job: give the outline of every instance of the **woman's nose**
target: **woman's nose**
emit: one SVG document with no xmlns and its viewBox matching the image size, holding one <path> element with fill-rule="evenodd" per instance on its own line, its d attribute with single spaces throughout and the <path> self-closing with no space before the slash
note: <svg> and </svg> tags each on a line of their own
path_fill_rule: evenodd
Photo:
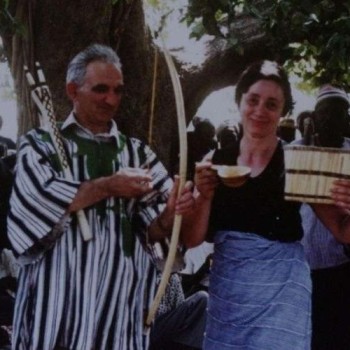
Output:
<svg viewBox="0 0 350 350">
<path fill-rule="evenodd" d="M 259 113 L 264 113 L 266 108 L 265 107 L 265 103 L 262 101 L 260 101 L 256 106 L 256 111 Z"/>
</svg>

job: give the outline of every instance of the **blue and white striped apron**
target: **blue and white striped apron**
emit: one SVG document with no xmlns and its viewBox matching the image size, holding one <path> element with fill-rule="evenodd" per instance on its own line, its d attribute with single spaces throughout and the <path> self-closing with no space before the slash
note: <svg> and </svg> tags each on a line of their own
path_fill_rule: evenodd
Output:
<svg viewBox="0 0 350 350">
<path fill-rule="evenodd" d="M 309 267 L 305 260 L 303 248 L 300 242 L 289 243 L 268 240 L 256 234 L 227 231 L 219 231 L 215 237 L 215 249 L 209 287 L 209 296 L 208 314 L 204 346 L 205 350 L 217 349 L 248 350 L 305 350 L 310 349 L 311 330 L 311 284 Z"/>
</svg>

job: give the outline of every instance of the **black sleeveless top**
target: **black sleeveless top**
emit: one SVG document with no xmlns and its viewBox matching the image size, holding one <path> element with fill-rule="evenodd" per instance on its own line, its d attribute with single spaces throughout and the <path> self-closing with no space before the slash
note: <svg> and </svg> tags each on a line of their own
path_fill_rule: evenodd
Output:
<svg viewBox="0 0 350 350">
<path fill-rule="evenodd" d="M 262 173 L 258 176 L 253 178 L 249 178 L 247 182 L 240 187 L 234 188 L 227 187 L 220 183 L 216 190 L 213 200 L 209 224 L 208 240 L 212 240 L 214 232 L 222 230 L 230 230 L 244 232 L 256 233 L 269 239 L 287 242 L 296 241 L 302 238 L 303 232 L 299 213 L 300 203 L 284 200 L 284 186 L 285 180 L 283 147 L 280 140 L 269 163 Z M 229 148 L 217 150 L 214 154 L 213 159 L 214 164 L 236 165 L 239 152 L 239 142 Z"/>
</svg>

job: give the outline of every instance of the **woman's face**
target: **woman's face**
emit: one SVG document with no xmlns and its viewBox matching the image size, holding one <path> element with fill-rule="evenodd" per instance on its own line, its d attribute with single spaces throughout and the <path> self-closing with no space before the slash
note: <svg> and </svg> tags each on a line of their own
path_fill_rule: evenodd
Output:
<svg viewBox="0 0 350 350">
<path fill-rule="evenodd" d="M 244 134 L 249 135 L 255 138 L 262 138 L 276 134 L 278 123 L 283 111 L 285 100 L 282 88 L 278 83 L 270 80 L 260 80 L 250 86 L 247 92 L 243 94 L 239 105 L 239 109 L 241 117 Z"/>
</svg>

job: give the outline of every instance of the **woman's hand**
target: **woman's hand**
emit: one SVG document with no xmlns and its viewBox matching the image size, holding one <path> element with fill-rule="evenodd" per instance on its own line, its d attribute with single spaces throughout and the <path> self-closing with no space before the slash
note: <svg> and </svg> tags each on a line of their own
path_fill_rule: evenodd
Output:
<svg viewBox="0 0 350 350">
<path fill-rule="evenodd" d="M 216 172 L 211 168 L 213 164 L 209 161 L 205 161 L 197 163 L 196 162 L 195 180 L 195 184 L 198 191 L 203 198 L 210 200 L 213 198 L 216 188 L 219 182 Z"/>
<path fill-rule="evenodd" d="M 179 186 L 179 177 L 175 176 L 173 187 L 168 198 L 165 209 L 153 222 L 150 227 L 149 232 L 149 238 L 154 241 L 157 241 L 171 234 L 173 224 L 175 215 L 184 215 L 189 214 L 194 210 L 195 200 L 192 191 L 193 184 L 191 181 L 187 181 L 182 191 L 179 196 L 177 195 Z"/>
<path fill-rule="evenodd" d="M 178 198 L 177 197 L 178 190 L 179 184 L 179 177 L 176 175 L 174 179 L 174 184 L 171 192 L 168 199 L 167 204 L 167 208 L 172 213 L 180 215 L 185 214 L 193 209 L 195 201 L 192 192 L 193 184 L 191 181 L 187 181 L 183 189 Z"/>
</svg>

